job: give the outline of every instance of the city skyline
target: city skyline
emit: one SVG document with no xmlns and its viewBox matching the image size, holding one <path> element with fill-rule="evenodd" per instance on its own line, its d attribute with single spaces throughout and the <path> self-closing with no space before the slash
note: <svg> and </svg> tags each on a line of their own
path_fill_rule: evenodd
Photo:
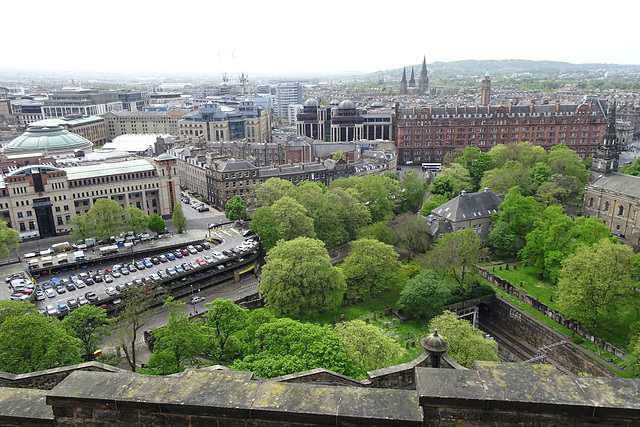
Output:
<svg viewBox="0 0 640 427">
<path fill-rule="evenodd" d="M 287 1 L 267 2 L 245 1 L 242 7 L 229 3 L 189 3 L 189 7 L 168 9 L 148 3 L 114 0 L 98 12 L 86 11 L 86 3 L 73 0 L 61 5 L 37 0 L 28 11 L 20 2 L 7 5 L 6 33 L 15 36 L 13 43 L 5 43 L 0 67 L 117 72 L 195 73 L 226 74 L 235 80 L 240 73 L 289 75 L 375 72 L 419 63 L 424 55 L 428 63 L 473 59 L 522 59 L 590 63 L 640 64 L 640 56 L 634 44 L 632 14 L 623 12 L 623 2 L 615 0 L 605 9 L 615 11 L 615 25 L 598 25 L 595 20 L 601 16 L 602 6 L 594 1 L 578 2 L 554 2 L 543 0 L 525 10 L 521 8 L 513 12 L 513 3 L 502 0 L 485 2 L 461 1 L 453 9 L 449 3 L 435 4 L 424 2 L 390 7 L 361 2 L 326 1 L 319 7 L 300 8 L 298 3 Z"/>
</svg>

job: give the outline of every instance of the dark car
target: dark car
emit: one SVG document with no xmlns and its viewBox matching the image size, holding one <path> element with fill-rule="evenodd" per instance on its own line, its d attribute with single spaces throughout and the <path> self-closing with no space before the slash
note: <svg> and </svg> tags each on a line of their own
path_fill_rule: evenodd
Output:
<svg viewBox="0 0 640 427">
<path fill-rule="evenodd" d="M 84 279 L 84 283 L 88 286 L 91 286 L 95 284 L 94 280 L 90 277 L 88 277 Z"/>
<path fill-rule="evenodd" d="M 178 250 L 174 252 L 175 258 L 182 258 L 183 256 L 182 252 L 179 250 Z"/>
<path fill-rule="evenodd" d="M 72 310 L 78 308 L 79 305 L 78 304 L 77 300 L 74 298 L 73 298 L 69 300 L 68 299 L 67 304 L 68 308 Z"/>
<path fill-rule="evenodd" d="M 103 281 L 102 275 L 101 277 L 98 273 L 91 278 L 93 279 L 95 283 L 99 283 Z"/>
<path fill-rule="evenodd" d="M 209 243 L 208 242 L 204 242 L 201 244 L 203 248 L 207 250 L 211 249 L 211 247 Z"/>
<path fill-rule="evenodd" d="M 201 252 L 205 249 L 204 248 L 203 246 L 198 244 L 199 245 L 195 245 L 195 249 L 199 252 Z"/>
<path fill-rule="evenodd" d="M 72 291 L 76 290 L 76 286 L 71 282 L 70 282 L 66 284 L 66 288 L 68 291 Z"/>
<path fill-rule="evenodd" d="M 85 293 L 85 297 L 91 302 L 97 301 L 98 299 L 97 295 L 93 292 L 89 291 L 90 292 Z"/>
</svg>

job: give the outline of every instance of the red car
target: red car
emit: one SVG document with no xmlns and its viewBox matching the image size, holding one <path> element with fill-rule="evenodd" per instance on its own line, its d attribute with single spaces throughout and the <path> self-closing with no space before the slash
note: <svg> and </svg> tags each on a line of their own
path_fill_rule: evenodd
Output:
<svg viewBox="0 0 640 427">
<path fill-rule="evenodd" d="M 205 258 L 197 258 L 196 261 L 198 264 L 198 265 L 202 266 L 207 265 L 207 262 L 203 259 Z"/>
<path fill-rule="evenodd" d="M 184 248 L 183 248 L 179 250 L 181 251 L 179 252 L 181 252 L 183 256 L 186 256 L 190 254 L 188 249 Z"/>
</svg>

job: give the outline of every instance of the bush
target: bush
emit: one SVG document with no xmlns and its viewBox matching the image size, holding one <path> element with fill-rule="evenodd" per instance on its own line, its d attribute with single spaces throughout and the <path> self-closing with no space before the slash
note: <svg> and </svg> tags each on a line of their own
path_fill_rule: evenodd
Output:
<svg viewBox="0 0 640 427">
<path fill-rule="evenodd" d="M 584 343 L 586 341 L 582 337 L 578 335 L 574 335 L 572 338 L 573 343 L 580 345 Z"/>
</svg>

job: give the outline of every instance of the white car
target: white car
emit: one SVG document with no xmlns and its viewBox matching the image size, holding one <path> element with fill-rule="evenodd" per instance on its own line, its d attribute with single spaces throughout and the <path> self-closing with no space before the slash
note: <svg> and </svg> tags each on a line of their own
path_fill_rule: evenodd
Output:
<svg viewBox="0 0 640 427">
<path fill-rule="evenodd" d="M 45 314 L 48 316 L 54 316 L 58 314 L 58 310 L 55 305 L 47 305 L 45 309 Z"/>
<path fill-rule="evenodd" d="M 109 287 L 105 289 L 105 291 L 108 296 L 112 296 L 117 294 L 117 292 L 114 287 Z"/>
</svg>

